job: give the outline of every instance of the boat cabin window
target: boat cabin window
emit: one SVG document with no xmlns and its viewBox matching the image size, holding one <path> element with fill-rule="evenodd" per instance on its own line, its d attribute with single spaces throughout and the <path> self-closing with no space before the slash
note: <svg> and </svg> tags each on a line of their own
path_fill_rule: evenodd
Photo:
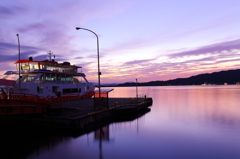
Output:
<svg viewBox="0 0 240 159">
<path fill-rule="evenodd" d="M 60 65 L 56 62 L 50 62 L 42 61 L 44 62 L 40 62 L 39 65 L 39 69 L 43 69 L 48 70 L 55 72 L 57 72 L 67 74 L 76 74 L 77 72 L 77 68 L 75 67 L 69 66 L 71 65 L 65 65 L 67 64 Z M 35 65 L 34 66 L 34 67 L 36 66 L 38 69 L 38 65 Z M 33 66 L 29 66 L 32 68 Z"/>
<path fill-rule="evenodd" d="M 34 79 L 35 76 L 26 76 L 28 77 L 24 78 L 23 82 L 29 82 L 33 79 Z"/>
<path fill-rule="evenodd" d="M 22 66 L 21 70 L 29 70 L 29 66 L 25 65 L 27 66 Z"/>
<path fill-rule="evenodd" d="M 42 80 L 51 81 L 56 81 L 56 75 L 52 74 L 45 74 L 45 76 L 42 76 L 45 78 Z"/>
<path fill-rule="evenodd" d="M 43 87 L 41 86 L 37 86 L 37 92 L 39 93 L 43 93 Z"/>
<path fill-rule="evenodd" d="M 71 88 L 67 89 L 63 89 L 63 93 L 76 93 L 81 92 L 81 88 Z"/>
<path fill-rule="evenodd" d="M 53 93 L 57 93 L 58 86 L 52 86 L 52 91 Z"/>
<path fill-rule="evenodd" d="M 32 62 L 30 63 L 20 63 L 20 69 L 22 71 L 27 71 L 37 69 L 39 69 L 38 64 L 37 62 Z M 16 66 L 18 71 L 19 70 L 19 66 L 18 68 L 19 65 L 17 63 Z"/>
<path fill-rule="evenodd" d="M 26 71 L 30 69 L 28 63 L 21 63 L 21 70 Z"/>
<path fill-rule="evenodd" d="M 81 83 L 85 84 L 86 82 L 86 80 L 81 76 L 74 76 L 74 81 L 73 79 L 74 83 Z"/>
<path fill-rule="evenodd" d="M 46 69 L 44 65 L 42 64 L 40 64 L 40 69 Z"/>
<path fill-rule="evenodd" d="M 72 82 L 73 81 L 73 77 L 61 77 L 60 80 L 63 81 Z"/>
<path fill-rule="evenodd" d="M 54 82 L 69 83 L 67 84 L 71 83 L 75 84 L 80 83 L 86 83 L 85 79 L 83 78 L 76 77 L 65 75 L 53 74 L 43 73 L 38 79 L 37 81 L 41 83 L 48 82 Z M 78 80 L 80 79 L 80 81 Z"/>
<path fill-rule="evenodd" d="M 12 80 L 16 81 L 19 77 L 19 75 L 17 74 L 11 74 L 9 75 L 2 75 L 1 74 L 0 79 Z"/>
<path fill-rule="evenodd" d="M 31 63 L 29 64 L 30 70 L 40 69 L 38 67 L 38 63 L 36 61 L 35 63 Z"/>
</svg>

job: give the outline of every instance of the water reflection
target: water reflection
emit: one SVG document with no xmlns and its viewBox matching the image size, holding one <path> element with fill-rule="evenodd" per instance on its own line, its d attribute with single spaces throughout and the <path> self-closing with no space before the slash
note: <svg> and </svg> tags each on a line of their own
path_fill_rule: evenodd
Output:
<svg viewBox="0 0 240 159">
<path fill-rule="evenodd" d="M 239 86 L 177 86 L 168 86 L 166 87 L 139 87 L 139 92 L 143 94 L 145 93 L 153 98 L 153 113 L 156 114 L 160 113 L 162 115 L 169 118 L 167 120 L 193 120 L 210 124 L 219 124 L 227 126 L 240 127 L 240 119 L 239 106 L 239 100 L 240 90 Z M 126 93 L 126 88 L 117 88 L 118 90 L 109 95 L 112 97 L 122 97 L 128 95 L 134 95 L 135 91 L 135 87 L 130 87 Z M 159 116 L 156 116 L 152 114 L 151 117 L 156 119 L 157 122 Z M 165 112 L 163 115 L 163 111 Z"/>
<path fill-rule="evenodd" d="M 125 127 L 126 125 L 131 126 L 131 122 L 135 121 L 136 119 L 136 124 L 134 127 L 136 130 L 138 134 L 139 130 L 139 121 L 143 115 L 144 116 L 146 113 L 150 112 L 150 109 L 146 109 L 141 111 L 140 112 L 129 115 L 123 115 L 125 116 L 115 118 L 111 126 L 115 131 L 118 131 L 123 126 Z M 110 130 L 109 125 L 105 126 L 104 126 L 94 131 L 94 140 L 99 142 L 99 159 L 103 159 L 103 154 L 102 150 L 103 148 L 102 144 L 103 142 L 108 143 L 112 143 L 114 142 L 114 138 L 110 138 Z"/>
<path fill-rule="evenodd" d="M 99 159 L 103 159 L 102 148 L 102 142 L 105 141 L 109 142 L 110 141 L 109 134 L 109 125 L 102 127 L 94 132 L 95 136 L 94 134 L 95 140 L 99 141 Z"/>
<path fill-rule="evenodd" d="M 7 158 L 15 159 L 40 159 L 55 158 L 59 159 L 64 158 L 89 158 L 87 154 L 82 153 L 82 147 L 90 146 L 93 142 L 94 143 L 98 142 L 99 153 L 99 157 L 96 157 L 97 153 L 91 154 L 95 156 L 93 157 L 104 159 L 102 150 L 103 148 L 103 142 L 114 143 L 114 138 L 110 139 L 110 135 L 109 126 L 112 122 L 112 125 L 120 123 L 126 123 L 132 122 L 138 118 L 140 118 L 150 111 L 150 109 L 146 109 L 142 111 L 131 115 L 119 116 L 110 120 L 107 125 L 98 125 L 95 130 L 90 131 L 85 133 L 81 131 L 65 132 L 58 132 L 50 130 L 45 129 L 33 129 L 18 127 L 6 127 L 0 132 L 1 138 L 0 146 L 0 150 L 2 157 L 7 156 Z M 78 143 L 78 139 L 87 138 L 87 144 Z M 89 135 L 93 140 L 89 142 Z M 70 150 L 69 147 L 73 147 Z M 80 151 L 81 153 L 75 153 Z M 74 153 L 71 153 L 72 150 Z"/>
<path fill-rule="evenodd" d="M 240 127 L 240 117 L 239 112 L 238 97 L 240 93 L 240 89 L 234 89 L 231 87 L 194 87 L 192 88 L 190 87 L 179 89 L 179 86 L 178 89 L 171 89 L 165 88 L 160 92 L 161 106 L 167 108 L 167 114 L 171 120 L 194 120 L 195 122 L 199 122 L 216 126 L 223 126 Z"/>
<path fill-rule="evenodd" d="M 24 158 L 33 152 L 35 152 L 35 155 L 38 156 L 43 152 L 50 151 L 54 149 L 54 147 L 61 143 L 65 142 L 70 138 L 67 136 L 63 137 L 63 136 L 57 133 L 52 133 L 47 130 L 39 129 L 39 130 L 20 127 L 2 127 L 0 134 L 1 138 L 0 146 L 1 158 L 21 159 Z"/>
<path fill-rule="evenodd" d="M 152 147 L 159 147 L 159 151 L 155 150 L 142 150 L 151 154 L 148 158 L 210 158 L 240 158 L 240 118 L 239 99 L 240 91 L 239 86 L 179 86 L 177 87 L 173 86 L 167 87 L 139 87 L 139 92 L 143 93 L 147 91 L 149 96 L 153 97 L 153 105 L 151 114 L 147 116 L 146 121 L 148 124 L 144 126 L 144 133 L 147 137 L 148 141 L 143 141 L 145 144 L 144 148 L 150 146 L 150 142 Z M 124 88 L 112 95 L 115 96 L 124 96 Z M 132 88 L 129 91 L 134 94 L 134 88 Z M 140 158 L 144 158 L 142 153 Z"/>
<path fill-rule="evenodd" d="M 120 118 L 116 118 L 108 123 L 84 134 L 80 133 L 70 133 L 56 132 L 52 133 L 47 130 L 28 130 L 26 131 L 21 128 L 9 131 L 4 129 L 0 132 L 1 137 L 0 150 L 2 155 L 7 155 L 11 158 L 44 159 L 52 158 L 65 159 L 65 158 L 74 159 L 80 158 L 87 159 L 97 159 L 101 158 L 108 159 L 129 159 L 133 158 L 144 159 L 148 158 L 155 159 L 163 158 L 172 159 L 203 159 L 207 158 L 228 159 L 240 159 L 240 116 L 239 99 L 240 91 L 239 86 L 181 86 L 177 87 L 138 87 L 139 94 L 147 94 L 153 98 L 153 105 L 150 110 L 131 116 L 126 116 Z M 113 97 L 135 96 L 136 89 L 133 86 L 128 88 L 117 88 L 109 95 Z"/>
</svg>

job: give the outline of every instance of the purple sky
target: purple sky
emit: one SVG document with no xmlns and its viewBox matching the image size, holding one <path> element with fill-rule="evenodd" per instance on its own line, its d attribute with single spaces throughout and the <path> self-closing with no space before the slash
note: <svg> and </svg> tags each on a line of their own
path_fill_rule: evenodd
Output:
<svg viewBox="0 0 240 159">
<path fill-rule="evenodd" d="M 29 56 L 33 56 L 34 60 L 44 60 L 44 57 L 49 50 L 53 51 L 56 56 L 56 60 L 60 62 L 69 61 L 73 64 L 82 66 L 85 73 L 89 81 L 97 82 L 97 62 L 96 37 L 92 33 L 85 30 L 76 30 L 75 27 L 81 27 L 89 29 L 98 34 L 99 38 L 100 49 L 101 83 L 109 83 L 134 81 L 137 77 L 139 82 L 143 82 L 159 80 L 165 80 L 194 75 L 206 72 L 210 73 L 216 71 L 232 69 L 240 69 L 240 0 L 203 0 L 199 1 L 185 0 L 113 0 L 44 0 L 40 1 L 24 0 L 2 0 L 0 6 L 0 73 L 2 74 L 6 71 L 16 69 L 12 63 L 18 60 L 18 51 L 16 34 L 19 34 L 21 46 L 21 57 L 26 60 Z"/>
</svg>

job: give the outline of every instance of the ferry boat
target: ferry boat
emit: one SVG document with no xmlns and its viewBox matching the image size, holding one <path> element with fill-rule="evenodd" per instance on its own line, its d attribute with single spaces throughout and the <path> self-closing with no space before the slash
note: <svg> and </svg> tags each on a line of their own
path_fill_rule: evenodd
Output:
<svg viewBox="0 0 240 159">
<path fill-rule="evenodd" d="M 77 71 L 82 67 L 72 65 L 68 62 L 59 63 L 55 61 L 55 56 L 52 52 L 48 52 L 48 60 L 38 61 L 34 61 L 31 56 L 28 60 L 24 59 L 15 62 L 16 67 L 16 71 L 7 71 L 4 75 L 0 76 L 0 99 L 11 100 L 19 100 L 35 102 L 40 103 L 47 103 L 61 100 L 62 101 L 77 99 L 87 98 L 91 98 L 94 94 L 95 86 L 86 79 L 86 75 L 84 73 Z"/>
</svg>

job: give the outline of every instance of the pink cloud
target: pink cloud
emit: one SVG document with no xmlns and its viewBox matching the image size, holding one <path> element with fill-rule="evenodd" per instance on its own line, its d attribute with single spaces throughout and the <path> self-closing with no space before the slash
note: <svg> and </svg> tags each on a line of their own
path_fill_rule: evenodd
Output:
<svg viewBox="0 0 240 159">
<path fill-rule="evenodd" d="M 202 73 L 212 72 L 220 70 L 231 69 L 235 69 L 240 68 L 240 65 L 236 65 L 236 64 L 225 66 L 226 63 L 239 61 L 239 54 L 237 54 L 240 50 L 240 39 L 235 40 L 213 44 L 206 46 L 200 47 L 196 49 L 191 49 L 191 51 L 181 51 L 176 53 L 170 54 L 171 53 L 164 55 L 168 57 L 171 62 L 159 62 L 153 61 L 159 57 L 158 55 L 156 58 L 143 60 L 135 60 L 126 62 L 122 65 L 119 65 L 118 67 L 126 70 L 127 69 L 126 73 L 131 75 L 124 75 L 124 71 L 117 72 L 120 76 L 122 73 L 122 78 L 117 80 L 122 82 L 131 80 L 131 78 L 136 77 L 140 78 L 144 82 L 149 81 L 175 79 L 173 78 L 186 77 Z M 171 59 L 179 59 L 188 57 L 202 55 L 206 54 L 210 55 L 208 57 L 204 57 L 197 59 L 186 59 L 185 61 L 181 62 L 176 61 L 176 62 L 171 61 Z M 137 69 L 134 67 L 138 65 L 142 67 Z M 112 72 L 105 69 L 105 73 Z M 106 78 L 103 80 L 108 81 Z M 105 66 L 106 69 L 109 66 Z"/>
</svg>

